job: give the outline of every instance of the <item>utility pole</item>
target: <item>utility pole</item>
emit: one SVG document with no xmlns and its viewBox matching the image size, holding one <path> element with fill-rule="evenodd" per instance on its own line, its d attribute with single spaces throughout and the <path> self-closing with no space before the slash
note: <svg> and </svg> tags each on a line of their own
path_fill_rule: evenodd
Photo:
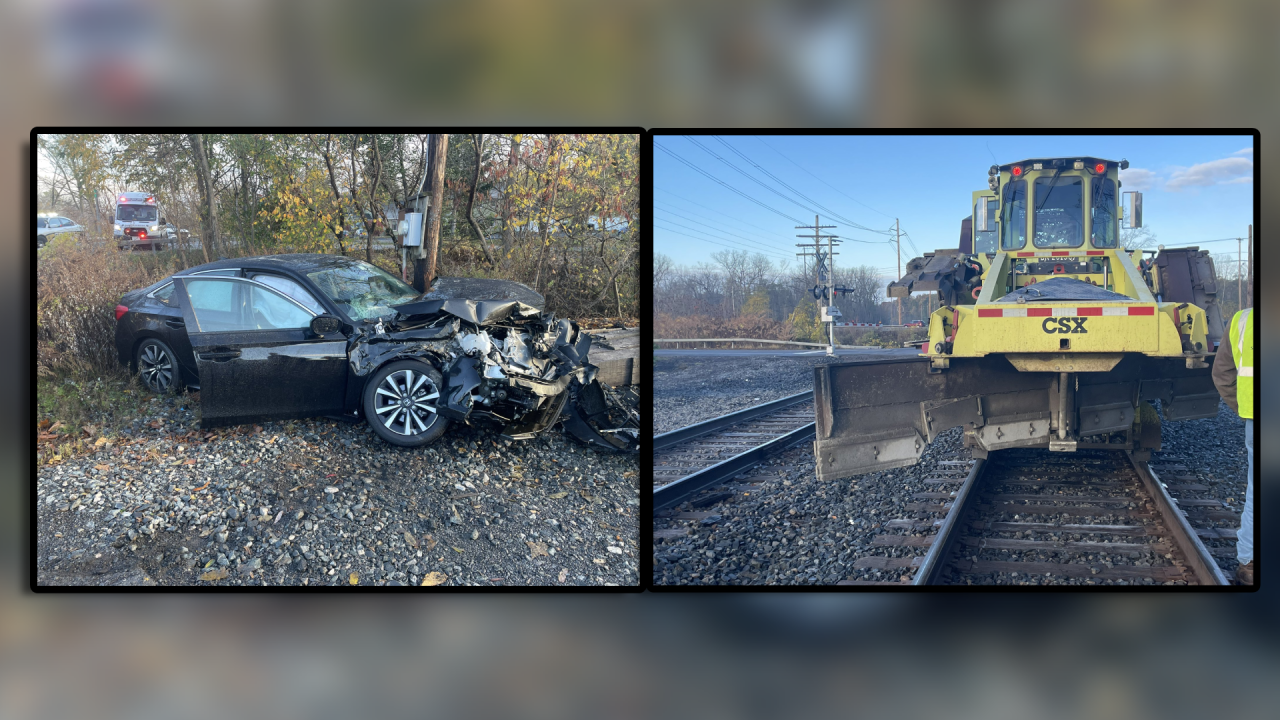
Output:
<svg viewBox="0 0 1280 720">
<path fill-rule="evenodd" d="M 1242 263 L 1243 259 L 1241 246 L 1242 238 L 1238 238 L 1237 266 L 1238 286 L 1238 310 L 1244 309 L 1243 300 L 1243 282 Z"/>
<path fill-rule="evenodd" d="M 1250 299 L 1248 305 L 1252 308 L 1254 295 L 1253 278 L 1254 278 L 1253 269 L 1252 247 L 1253 243 L 1253 227 L 1251 223 L 1248 227 L 1248 284 L 1249 290 L 1248 295 Z"/>
<path fill-rule="evenodd" d="M 897 249 L 898 278 L 902 278 L 901 267 L 900 223 L 899 219 L 895 217 L 895 230 Z M 898 325 L 902 326 L 902 298 L 896 298 L 898 315 Z"/>
<path fill-rule="evenodd" d="M 425 181 L 431 193 L 424 218 L 424 240 L 416 249 L 414 261 L 414 288 L 421 292 L 429 291 L 435 277 L 439 238 L 441 206 L 443 202 L 443 182 L 447 150 L 448 134 L 436 134 L 431 137 Z"/>
<path fill-rule="evenodd" d="M 813 244 L 815 259 L 815 287 L 825 287 L 827 291 L 825 298 L 821 298 L 826 304 L 822 307 L 830 308 L 834 306 L 833 297 L 834 278 L 833 274 L 834 262 L 833 242 L 838 242 L 838 236 L 821 234 L 820 229 L 831 229 L 837 226 L 821 226 L 819 218 L 816 214 L 814 226 L 796 226 L 796 229 L 813 229 Z M 827 350 L 827 355 L 834 355 L 834 317 L 829 322 L 829 344 Z M 821 239 L 826 239 L 828 245 L 825 256 L 821 244 Z M 806 244 L 797 244 L 797 247 L 806 247 Z M 809 237 L 806 235 L 798 235 L 795 237 Z"/>
</svg>

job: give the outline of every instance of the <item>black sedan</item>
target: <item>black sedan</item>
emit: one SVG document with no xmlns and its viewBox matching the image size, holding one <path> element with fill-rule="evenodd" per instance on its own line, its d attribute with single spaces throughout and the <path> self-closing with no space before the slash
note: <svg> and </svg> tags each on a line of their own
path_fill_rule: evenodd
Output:
<svg viewBox="0 0 1280 720">
<path fill-rule="evenodd" d="M 334 255 L 277 255 L 219 261 L 185 270 L 148 287 L 127 293 L 116 308 L 118 356 L 151 391 L 162 392 L 192 386 L 200 389 L 202 423 L 205 427 L 310 416 L 363 415 L 380 438 L 410 448 L 438 439 L 451 421 L 496 425 L 510 440 L 531 438 L 560 421 L 572 436 L 606 450 L 636 451 L 639 417 L 622 395 L 594 381 L 595 367 L 587 361 L 591 338 L 572 322 L 542 311 L 544 298 L 518 282 L 440 277 L 429 294 L 421 294 L 391 274 L 365 262 Z"/>
</svg>

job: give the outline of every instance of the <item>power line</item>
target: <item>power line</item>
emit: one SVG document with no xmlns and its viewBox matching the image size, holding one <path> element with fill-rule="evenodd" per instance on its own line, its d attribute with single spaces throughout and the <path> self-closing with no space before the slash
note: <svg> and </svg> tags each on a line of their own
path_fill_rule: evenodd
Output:
<svg viewBox="0 0 1280 720">
<path fill-rule="evenodd" d="M 691 235 L 687 233 L 656 225 L 656 222 L 670 222 L 665 220 L 659 221 L 655 220 L 655 227 L 665 231 L 691 238 L 699 241 L 737 250 L 751 250 L 760 254 L 775 258 L 780 261 L 790 261 L 785 256 L 757 251 L 752 248 L 748 248 L 740 245 L 727 245 L 717 241 Z M 694 232 L 702 232 L 696 230 Z"/>
<path fill-rule="evenodd" d="M 682 163 L 727 189 L 762 207 L 776 214 L 794 222 L 801 222 L 801 221 L 778 210 L 752 197 L 703 170 L 672 151 L 655 142 L 654 146 L 661 150 Z"/>
<path fill-rule="evenodd" d="M 710 235 L 707 231 L 689 227 L 680 223 L 663 218 L 663 221 L 673 225 L 705 234 Z M 776 252 L 780 249 L 759 243 L 756 243 L 746 238 L 741 238 L 748 242 L 752 242 L 753 244 L 758 245 L 765 250 Z M 714 230 L 718 230 L 713 226 L 707 225 L 703 223 L 697 223 L 697 221 L 692 221 L 692 222 L 709 227 Z M 717 235 L 711 235 L 714 237 L 719 237 L 724 240 L 741 244 L 736 241 L 728 240 L 728 238 L 721 237 Z M 664 210 L 664 212 L 672 212 L 668 210 Z M 730 235 L 735 235 L 732 233 L 726 233 Z M 743 236 L 738 236 L 734 236 L 740 238 Z"/>
<path fill-rule="evenodd" d="M 795 161 L 765 141 L 759 136 L 755 136 L 758 140 L 777 153 L 802 170 L 840 194 L 870 210 L 886 217 L 894 217 L 873 208 L 845 193 L 805 168 Z"/>
<path fill-rule="evenodd" d="M 748 179 L 784 199 L 805 209 L 806 211 L 816 213 L 814 209 L 803 204 L 796 200 L 785 195 L 761 181 L 714 152 L 699 142 L 695 138 L 686 135 L 685 138 L 712 156 L 744 176 Z"/>
<path fill-rule="evenodd" d="M 872 232 L 876 232 L 827 208 L 782 180 L 741 152 L 719 136 L 714 136 L 716 140 L 757 169 L 784 187 L 827 213 L 831 217 L 853 227 Z"/>
<path fill-rule="evenodd" d="M 709 227 L 720 229 L 720 226 L 708 224 L 700 222 L 695 218 L 700 218 L 714 222 L 714 219 L 701 215 L 683 208 L 676 209 L 655 201 L 654 205 L 654 209 L 673 214 Z M 734 234 L 745 239 L 756 241 L 747 236 L 734 233 L 728 234 Z M 755 237 L 768 240 L 760 236 Z M 689 215 L 685 215 L 681 213 L 689 213 Z M 729 232 L 727 229 L 723 232 Z"/>
</svg>

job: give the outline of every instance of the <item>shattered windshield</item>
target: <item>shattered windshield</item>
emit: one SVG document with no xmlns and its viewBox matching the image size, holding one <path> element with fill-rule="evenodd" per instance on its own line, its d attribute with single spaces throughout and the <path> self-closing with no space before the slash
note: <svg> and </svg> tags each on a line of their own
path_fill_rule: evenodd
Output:
<svg viewBox="0 0 1280 720">
<path fill-rule="evenodd" d="M 352 261 L 348 264 L 308 273 L 308 277 L 353 320 L 369 319 L 391 314 L 393 306 L 411 301 L 420 293 L 396 277 L 370 264 L 360 261 Z"/>
<path fill-rule="evenodd" d="M 156 207 L 147 205 L 119 205 L 117 208 L 117 219 L 122 222 L 155 222 L 157 219 L 157 211 Z"/>
<path fill-rule="evenodd" d="M 1083 244 L 1083 177 L 1060 177 L 1060 171 L 1051 178 L 1040 177 L 1035 180 L 1035 194 L 1034 245 L 1038 248 L 1057 248 L 1078 247 Z"/>
</svg>

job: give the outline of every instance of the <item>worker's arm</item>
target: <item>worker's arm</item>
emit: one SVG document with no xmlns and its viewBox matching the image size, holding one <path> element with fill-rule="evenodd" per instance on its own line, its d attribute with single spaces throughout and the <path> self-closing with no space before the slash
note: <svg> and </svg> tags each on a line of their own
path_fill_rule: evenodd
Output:
<svg viewBox="0 0 1280 720">
<path fill-rule="evenodd" d="M 1211 371 L 1213 381 L 1222 399 L 1233 411 L 1238 412 L 1237 391 L 1237 373 L 1231 351 L 1226 337 L 1215 355 L 1215 360 Z"/>
</svg>

